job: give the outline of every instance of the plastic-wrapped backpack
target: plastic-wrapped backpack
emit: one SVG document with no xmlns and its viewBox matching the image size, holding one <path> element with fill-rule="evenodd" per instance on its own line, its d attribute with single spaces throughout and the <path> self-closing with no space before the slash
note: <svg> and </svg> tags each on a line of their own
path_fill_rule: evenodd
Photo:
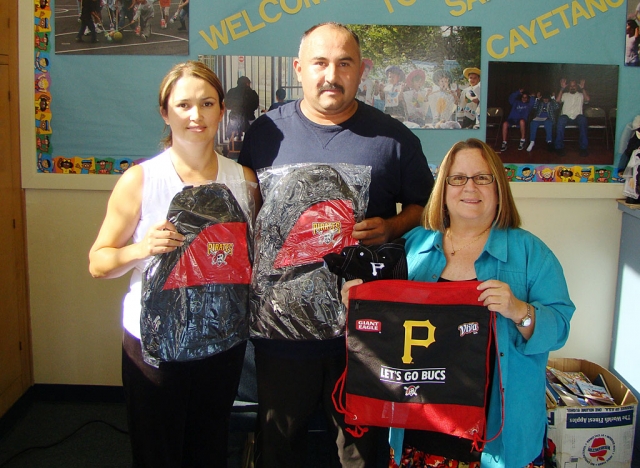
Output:
<svg viewBox="0 0 640 468">
<path fill-rule="evenodd" d="M 627 202 L 633 204 L 640 204 L 640 174 L 639 170 L 640 162 L 640 149 L 637 149 L 632 152 L 625 170 L 624 169 L 623 177 L 625 180 L 623 190 L 624 195 L 627 197 Z"/>
<path fill-rule="evenodd" d="M 354 224 L 364 219 L 368 198 L 370 167 L 345 164 L 297 164 L 269 168 L 258 172 L 264 203 L 256 220 L 255 239 L 256 259 L 252 281 L 251 316 L 251 337 L 292 340 L 333 339 L 344 334 L 345 310 L 340 301 L 337 276 L 326 267 L 322 258 L 329 253 L 340 253 L 344 247 L 358 243 L 351 236 Z"/>
<path fill-rule="evenodd" d="M 250 218 L 240 205 L 229 188 L 225 184 L 213 183 L 195 187 L 187 187 L 173 197 L 167 217 L 186 238 L 183 246 L 171 252 L 153 257 L 143 274 L 142 293 L 141 338 L 143 356 L 146 362 L 155 366 L 164 361 L 187 361 L 201 359 L 229 349 L 248 337 L 248 308 L 252 253 Z"/>
</svg>

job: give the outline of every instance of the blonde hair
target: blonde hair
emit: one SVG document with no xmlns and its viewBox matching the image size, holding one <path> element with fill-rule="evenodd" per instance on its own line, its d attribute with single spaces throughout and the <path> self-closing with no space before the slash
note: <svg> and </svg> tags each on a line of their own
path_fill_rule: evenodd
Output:
<svg viewBox="0 0 640 468">
<path fill-rule="evenodd" d="M 522 223 L 514 201 L 501 159 L 491 147 L 481 140 L 472 138 L 465 141 L 461 141 L 453 145 L 443 160 L 429 200 L 422 214 L 422 226 L 428 229 L 444 232 L 449 225 L 450 221 L 445 201 L 445 193 L 447 186 L 446 179 L 458 152 L 465 149 L 478 149 L 489 166 L 490 173 L 494 176 L 497 185 L 498 201 L 497 211 L 493 226 L 501 229 L 510 228 L 518 228 Z"/>
<path fill-rule="evenodd" d="M 171 94 L 175 86 L 179 79 L 185 76 L 191 76 L 202 79 L 212 85 L 217 92 L 221 109 L 224 109 L 224 91 L 220 80 L 214 72 L 207 66 L 203 63 L 198 61 L 188 61 L 174 65 L 163 79 L 160 85 L 159 94 L 159 108 L 161 115 L 166 115 L 168 108 L 168 102 Z M 170 127 L 165 124 L 165 132 L 168 128 L 168 134 L 161 139 L 161 143 L 164 148 L 169 148 L 172 144 L 172 133 Z"/>
</svg>

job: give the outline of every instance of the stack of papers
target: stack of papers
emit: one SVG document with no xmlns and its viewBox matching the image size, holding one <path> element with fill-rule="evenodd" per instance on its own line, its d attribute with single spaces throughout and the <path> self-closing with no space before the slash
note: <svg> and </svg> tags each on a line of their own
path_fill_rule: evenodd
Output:
<svg viewBox="0 0 640 468">
<path fill-rule="evenodd" d="M 578 371 L 564 371 L 548 366 L 546 374 L 547 374 L 546 390 L 548 397 L 559 406 L 593 406 L 614 405 L 616 404 L 608 389 L 605 380 L 601 373 L 593 382 L 583 373 Z"/>
</svg>

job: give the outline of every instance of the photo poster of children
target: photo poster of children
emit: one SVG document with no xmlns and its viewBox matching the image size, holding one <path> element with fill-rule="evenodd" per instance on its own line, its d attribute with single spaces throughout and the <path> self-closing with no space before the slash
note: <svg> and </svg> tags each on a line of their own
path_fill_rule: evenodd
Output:
<svg viewBox="0 0 640 468">
<path fill-rule="evenodd" d="M 481 28 L 462 26 L 414 26 L 349 24 L 348 26 L 360 37 L 364 70 L 358 93 L 358 99 L 381 110 L 404 123 L 408 127 L 414 129 L 445 129 L 478 128 L 480 111 L 481 51 Z"/>
<path fill-rule="evenodd" d="M 504 163 L 525 164 L 533 163 L 535 167 L 543 164 L 560 165 L 573 164 L 603 166 L 614 164 L 615 149 L 616 119 L 610 117 L 616 113 L 618 105 L 618 85 L 619 65 L 607 65 L 524 62 L 504 62 L 490 61 L 488 65 L 489 78 L 487 85 L 487 111 L 492 115 L 501 115 L 498 132 L 493 128 L 486 134 L 486 141 L 498 151 Z M 538 177 L 538 181 L 548 181 L 551 177 Z"/>
<path fill-rule="evenodd" d="M 189 55 L 189 0 L 172 1 L 168 0 L 56 0 L 53 20 L 55 25 L 55 54 L 84 55 Z M 44 11 L 50 0 L 35 0 L 39 8 Z"/>
</svg>

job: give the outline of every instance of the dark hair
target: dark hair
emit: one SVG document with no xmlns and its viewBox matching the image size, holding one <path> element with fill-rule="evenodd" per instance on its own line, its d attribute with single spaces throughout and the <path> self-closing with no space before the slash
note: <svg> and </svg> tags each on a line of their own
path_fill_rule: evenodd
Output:
<svg viewBox="0 0 640 468">
<path fill-rule="evenodd" d="M 627 20 L 627 26 L 631 26 L 633 29 L 637 29 L 638 28 L 638 24 L 635 20 L 631 19 Z"/>
<path fill-rule="evenodd" d="M 251 81 L 248 77 L 244 76 L 242 76 L 237 79 L 237 85 L 249 85 Z"/>
<path fill-rule="evenodd" d="M 222 85 L 216 74 L 208 67 L 204 63 L 197 61 L 188 61 L 174 65 L 161 82 L 159 93 L 159 108 L 162 116 L 168 112 L 168 100 L 178 80 L 185 76 L 191 76 L 202 79 L 212 85 L 217 92 L 221 109 L 224 109 L 224 93 Z M 172 135 L 170 127 L 164 126 L 168 129 L 168 133 L 161 141 L 164 148 L 170 147 L 172 143 Z"/>
<path fill-rule="evenodd" d="M 286 96 L 286 91 L 282 88 L 278 88 L 275 94 L 278 99 L 284 100 Z"/>
<path fill-rule="evenodd" d="M 324 22 L 313 26 L 304 32 L 301 38 L 300 43 L 298 55 L 300 57 L 303 44 L 305 40 L 312 32 L 321 27 L 325 26 L 329 26 L 336 29 L 340 29 L 346 32 L 353 38 L 357 45 L 360 54 L 360 41 L 358 35 L 349 28 L 343 24 L 336 22 L 330 21 L 328 22 Z M 361 57 L 358 58 L 361 59 Z"/>
</svg>

